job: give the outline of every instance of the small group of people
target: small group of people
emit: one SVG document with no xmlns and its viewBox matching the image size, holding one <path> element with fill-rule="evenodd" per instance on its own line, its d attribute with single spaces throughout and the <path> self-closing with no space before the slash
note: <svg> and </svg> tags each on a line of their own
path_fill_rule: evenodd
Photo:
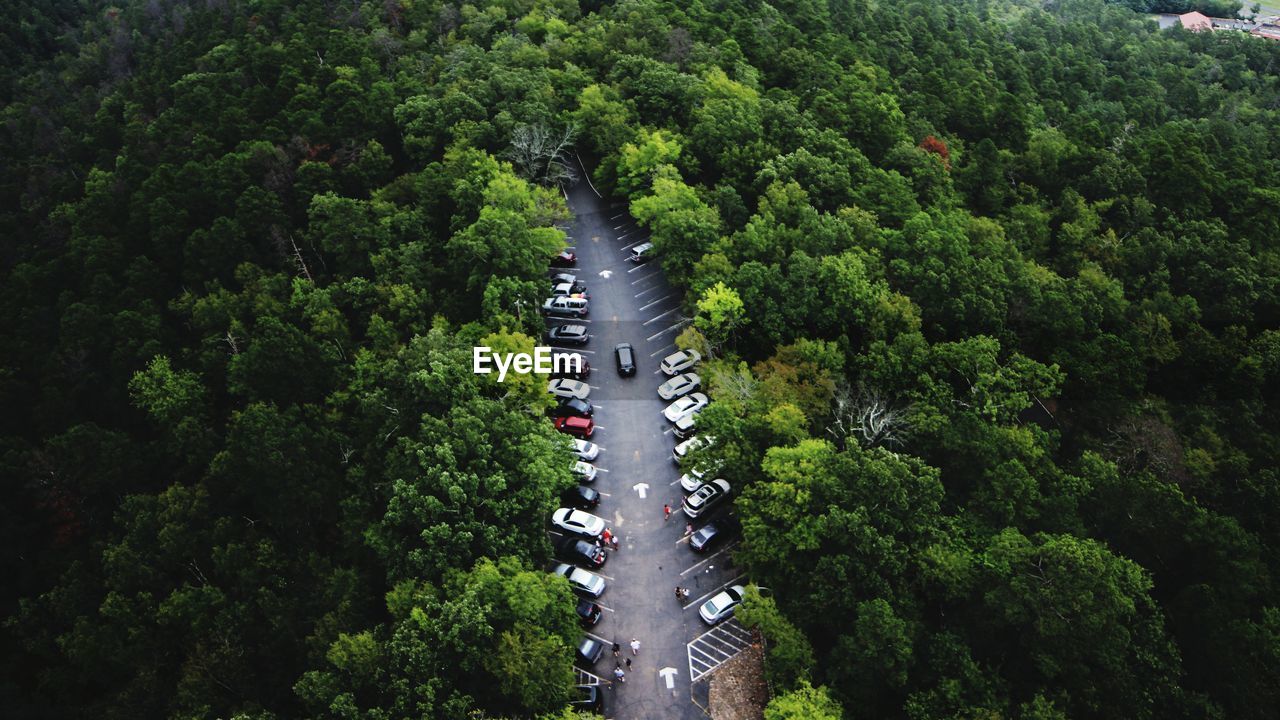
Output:
<svg viewBox="0 0 1280 720">
<path fill-rule="evenodd" d="M 605 528 L 597 542 L 597 546 L 602 547 L 608 547 L 614 550 L 618 550 L 620 544 L 617 536 L 611 532 L 610 528 Z"/>
<path fill-rule="evenodd" d="M 675 595 L 677 599 L 682 602 L 688 599 L 689 595 L 689 591 L 687 588 L 676 586 L 675 589 Z"/>
<path fill-rule="evenodd" d="M 615 663 L 614 677 L 617 683 L 625 683 L 625 679 L 626 671 L 623 670 L 622 663 Z M 638 654 L 641 644 L 637 638 L 632 638 L 630 645 L 633 656 Z M 613 654 L 615 658 L 620 657 L 621 645 L 615 641 L 612 646 Z M 632 661 L 630 657 L 624 658 L 626 666 L 626 670 L 630 670 L 632 666 Z"/>
</svg>

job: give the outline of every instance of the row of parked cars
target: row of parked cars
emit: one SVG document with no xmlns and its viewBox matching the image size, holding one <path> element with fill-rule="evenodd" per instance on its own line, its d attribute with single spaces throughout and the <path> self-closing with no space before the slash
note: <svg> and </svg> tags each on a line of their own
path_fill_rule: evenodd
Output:
<svg viewBox="0 0 1280 720">
<path fill-rule="evenodd" d="M 557 400 L 549 414 L 556 429 L 570 436 L 570 447 L 576 458 L 573 471 L 578 484 L 564 491 L 560 497 L 562 507 L 552 513 L 551 524 L 564 534 L 554 547 L 560 561 L 551 572 L 565 578 L 578 597 L 575 607 L 576 615 L 584 628 L 594 627 L 602 618 L 603 609 L 597 601 L 607 588 L 605 579 L 594 572 L 607 562 L 607 554 L 599 540 L 605 529 L 605 520 L 589 512 L 600 504 L 600 493 L 591 487 L 600 472 L 593 464 L 601 449 L 590 440 L 595 430 L 588 378 L 591 371 L 590 363 L 584 357 L 578 370 L 552 373 L 546 391 Z M 542 303 L 542 313 L 549 318 L 585 318 L 589 312 L 589 296 L 585 285 L 572 273 L 555 271 L 552 275 L 550 296 Z M 545 337 L 553 345 L 582 347 L 590 341 L 590 334 L 584 323 L 570 323 L 549 326 Z M 582 685 L 575 688 L 577 695 L 571 703 L 575 708 L 597 712 L 602 711 L 603 699 L 598 685 Z M 604 644 L 585 634 L 576 649 L 577 661 L 585 667 L 592 667 L 604 653 Z M 572 268 L 576 263 L 575 253 L 565 251 L 551 260 L 554 268 Z"/>
<path fill-rule="evenodd" d="M 695 450 L 712 446 L 715 442 L 714 436 L 696 434 L 695 416 L 709 403 L 707 396 L 700 392 L 701 378 L 692 370 L 701 359 L 696 351 L 689 350 L 679 352 L 664 358 L 661 369 L 669 378 L 658 387 L 658 395 L 665 400 L 675 400 L 664 411 L 664 416 L 671 422 L 678 441 L 671 456 L 677 464 L 683 464 Z M 694 465 L 682 475 L 679 484 L 686 494 L 681 505 L 682 512 L 692 520 L 703 517 L 729 499 L 732 487 L 726 479 L 714 477 L 720 469 L 719 463 Z M 714 625 L 731 616 L 746 592 L 742 585 L 733 585 L 714 595 L 699 608 L 699 617 L 707 624 Z M 694 552 L 705 553 L 738 530 L 735 518 L 730 514 L 705 524 L 690 535 L 689 546 Z"/>
</svg>

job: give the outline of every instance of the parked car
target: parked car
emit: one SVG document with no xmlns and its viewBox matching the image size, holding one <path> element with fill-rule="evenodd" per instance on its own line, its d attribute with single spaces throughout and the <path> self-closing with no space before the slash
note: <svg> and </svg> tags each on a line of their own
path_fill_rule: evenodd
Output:
<svg viewBox="0 0 1280 720">
<path fill-rule="evenodd" d="M 581 599 L 577 602 L 575 610 L 581 624 L 585 627 L 591 627 L 598 623 L 602 615 L 602 608 L 597 604 L 585 599 Z"/>
<path fill-rule="evenodd" d="M 589 361 L 580 353 L 557 352 L 552 354 L 552 370 L 547 377 L 551 379 L 572 379 L 582 381 L 586 381 L 590 374 L 591 369 Z M 568 360 L 570 355 L 577 355 L 578 361 L 576 365 Z"/>
<path fill-rule="evenodd" d="M 586 462 L 580 461 L 576 461 L 574 467 L 573 472 L 580 482 L 594 482 L 598 473 L 598 469 Z"/>
<path fill-rule="evenodd" d="M 660 368 L 663 373 L 669 376 L 674 376 L 678 375 L 697 364 L 701 359 L 701 355 L 695 350 L 684 350 L 672 354 L 665 357 L 660 364 Z"/>
<path fill-rule="evenodd" d="M 551 408 L 549 412 L 552 417 L 566 417 L 573 416 L 587 418 L 592 418 L 594 410 L 592 404 L 584 400 L 572 399 L 560 399 L 555 406 Z"/>
<path fill-rule="evenodd" d="M 696 413 L 682 417 L 673 424 L 673 433 L 677 439 L 684 440 L 693 436 L 696 431 Z"/>
<path fill-rule="evenodd" d="M 629 259 L 633 262 L 640 263 L 644 262 L 652 256 L 654 249 L 654 244 L 650 242 L 646 242 L 632 248 Z"/>
<path fill-rule="evenodd" d="M 709 403 L 709 399 L 704 393 L 694 393 L 680 398 L 671 403 L 663 412 L 664 417 L 669 421 L 674 423 L 681 418 L 701 411 Z"/>
<path fill-rule="evenodd" d="M 565 296 L 554 296 L 546 299 L 541 307 L 544 315 L 567 317 L 585 317 L 589 311 L 589 301 L 585 298 Z"/>
<path fill-rule="evenodd" d="M 576 283 L 578 278 L 575 274 L 563 272 L 552 272 L 550 278 L 552 284 L 568 283 L 572 284 Z"/>
<path fill-rule="evenodd" d="M 581 485 L 577 485 L 562 492 L 560 498 L 562 503 L 569 507 L 580 509 L 590 509 L 598 506 L 600 499 L 600 493 L 593 489 Z"/>
<path fill-rule="evenodd" d="M 603 695 L 600 685 L 576 685 L 574 689 L 572 699 L 569 704 L 575 711 L 584 711 L 589 713 L 602 714 L 603 710 Z"/>
<path fill-rule="evenodd" d="M 605 644 L 588 636 L 584 636 L 580 642 L 576 650 L 576 656 L 578 661 L 588 668 L 594 666 L 601 658 L 605 650 Z"/>
<path fill-rule="evenodd" d="M 578 283 L 560 283 L 552 285 L 551 294 L 554 298 L 563 296 L 570 297 L 587 299 L 589 296 L 586 291 L 585 285 Z"/>
<path fill-rule="evenodd" d="M 574 439 L 570 441 L 572 450 L 581 461 L 590 461 L 597 458 L 600 450 L 599 446 L 589 441 L 578 439 Z M 589 466 L 586 462 L 580 464 Z M 594 471 L 591 476 L 594 480 Z"/>
<path fill-rule="evenodd" d="M 619 375 L 625 377 L 633 376 L 636 372 L 635 357 L 632 345 L 629 343 L 620 343 L 615 346 L 615 356 Z"/>
<path fill-rule="evenodd" d="M 733 615 L 736 608 L 741 602 L 746 590 L 742 585 L 734 585 L 719 593 L 704 603 L 700 609 L 699 614 L 703 621 L 710 625 L 714 625 Z"/>
<path fill-rule="evenodd" d="M 566 578 L 573 590 L 594 598 L 600 597 L 606 589 L 606 581 L 598 575 L 566 563 L 560 563 L 554 568 L 552 573 Z M 597 549 L 592 544 L 574 540 L 573 542 L 582 542 L 593 550 Z"/>
<path fill-rule="evenodd" d="M 607 557 L 603 548 L 585 540 L 574 537 L 566 537 L 557 546 L 557 554 L 560 558 L 570 562 L 584 565 L 590 567 L 599 567 L 605 564 Z"/>
<path fill-rule="evenodd" d="M 559 529 L 569 534 L 592 540 L 598 539 L 605 528 L 605 521 L 601 518 L 583 511 L 562 507 L 553 512 L 552 519 L 552 524 Z"/>
<path fill-rule="evenodd" d="M 698 449 L 711 446 L 714 442 L 714 436 L 696 435 L 675 445 L 672 456 L 674 461 L 678 463 L 685 459 L 690 453 Z"/>
<path fill-rule="evenodd" d="M 569 251 L 564 251 L 552 258 L 550 264 L 554 267 L 571 267 L 576 265 L 576 254 Z"/>
<path fill-rule="evenodd" d="M 694 373 L 683 373 L 668 380 L 658 387 L 659 397 L 664 400 L 673 400 L 696 390 L 701 386 L 700 377 Z"/>
<path fill-rule="evenodd" d="M 694 492 L 684 498 L 682 505 L 683 512 L 690 518 L 696 518 L 710 508 L 722 502 L 729 494 L 731 489 L 730 485 L 726 480 L 717 478 L 709 483 L 705 483 Z"/>
<path fill-rule="evenodd" d="M 706 524 L 694 532 L 690 537 L 689 544 L 691 549 L 696 552 L 704 552 L 724 542 L 727 538 L 732 536 L 740 527 L 738 522 L 733 516 L 723 516 Z"/>
<path fill-rule="evenodd" d="M 682 490 L 686 493 L 691 493 L 696 491 L 703 486 L 707 473 L 700 469 L 693 469 L 682 475 L 679 482 Z"/>
<path fill-rule="evenodd" d="M 569 417 L 558 417 L 553 419 L 554 428 L 561 432 L 581 438 L 590 438 L 594 432 L 594 423 L 591 419 L 573 416 Z"/>
<path fill-rule="evenodd" d="M 722 465 L 721 461 L 701 463 L 682 475 L 680 479 L 680 483 L 682 490 L 687 493 L 694 492 L 701 487 L 709 476 L 713 478 Z"/>
<path fill-rule="evenodd" d="M 572 324 L 566 324 L 564 325 L 556 325 L 549 328 L 546 336 L 549 341 L 553 343 L 559 343 L 569 345 L 586 345 L 590 338 L 587 329 L 584 325 Z"/>
<path fill-rule="evenodd" d="M 571 379 L 553 379 L 548 382 L 547 391 L 557 397 L 561 398 L 585 400 L 589 397 L 590 391 L 590 387 L 587 383 Z"/>
</svg>

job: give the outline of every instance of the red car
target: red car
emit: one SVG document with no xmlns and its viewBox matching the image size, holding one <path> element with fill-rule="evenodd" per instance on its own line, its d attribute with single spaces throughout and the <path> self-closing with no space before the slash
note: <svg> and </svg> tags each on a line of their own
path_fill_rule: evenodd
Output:
<svg viewBox="0 0 1280 720">
<path fill-rule="evenodd" d="M 573 416 L 569 417 L 559 417 L 554 419 L 554 425 L 556 429 L 564 433 L 583 438 L 590 438 L 594 432 L 595 429 L 593 420 L 582 417 Z"/>
<path fill-rule="evenodd" d="M 565 251 L 552 258 L 551 263 L 552 267 L 573 267 L 576 263 L 576 253 Z"/>
</svg>

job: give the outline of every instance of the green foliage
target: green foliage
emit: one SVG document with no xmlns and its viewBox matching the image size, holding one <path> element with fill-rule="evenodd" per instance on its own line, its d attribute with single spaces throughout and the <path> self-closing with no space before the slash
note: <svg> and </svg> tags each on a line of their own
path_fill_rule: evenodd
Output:
<svg viewBox="0 0 1280 720">
<path fill-rule="evenodd" d="M 702 353 L 712 404 L 698 419 L 734 486 L 745 535 L 736 559 L 773 594 L 742 609 L 769 639 L 774 717 L 1269 717 L 1280 702 L 1275 560 L 1280 542 L 1280 431 L 1271 399 L 1280 394 L 1276 44 L 1240 33 L 1158 32 L 1145 12 L 1235 13 L 1239 3 L 1130 0 L 675 5 L 652 2 L 332 3 L 35 3 L 18 1 L 1 38 L 4 143 L 0 143 L 0 450 L 5 708 L 18 717 L 563 717 L 575 629 L 567 587 L 539 571 L 549 552 L 541 521 L 571 479 L 571 456 L 540 415 L 548 400 L 538 381 L 472 376 L 468 346 L 527 349 L 537 334 L 547 258 L 564 247 L 564 196 L 520 179 L 502 158 L 517 127 L 577 127 L 586 171 L 629 204 L 694 321 L 675 340 Z"/>
<path fill-rule="evenodd" d="M 794 690 L 779 694 L 772 698 L 764 711 L 764 720 L 841 720 L 844 716 L 839 705 L 830 696 L 825 687 L 813 687 L 804 681 Z"/>
</svg>

